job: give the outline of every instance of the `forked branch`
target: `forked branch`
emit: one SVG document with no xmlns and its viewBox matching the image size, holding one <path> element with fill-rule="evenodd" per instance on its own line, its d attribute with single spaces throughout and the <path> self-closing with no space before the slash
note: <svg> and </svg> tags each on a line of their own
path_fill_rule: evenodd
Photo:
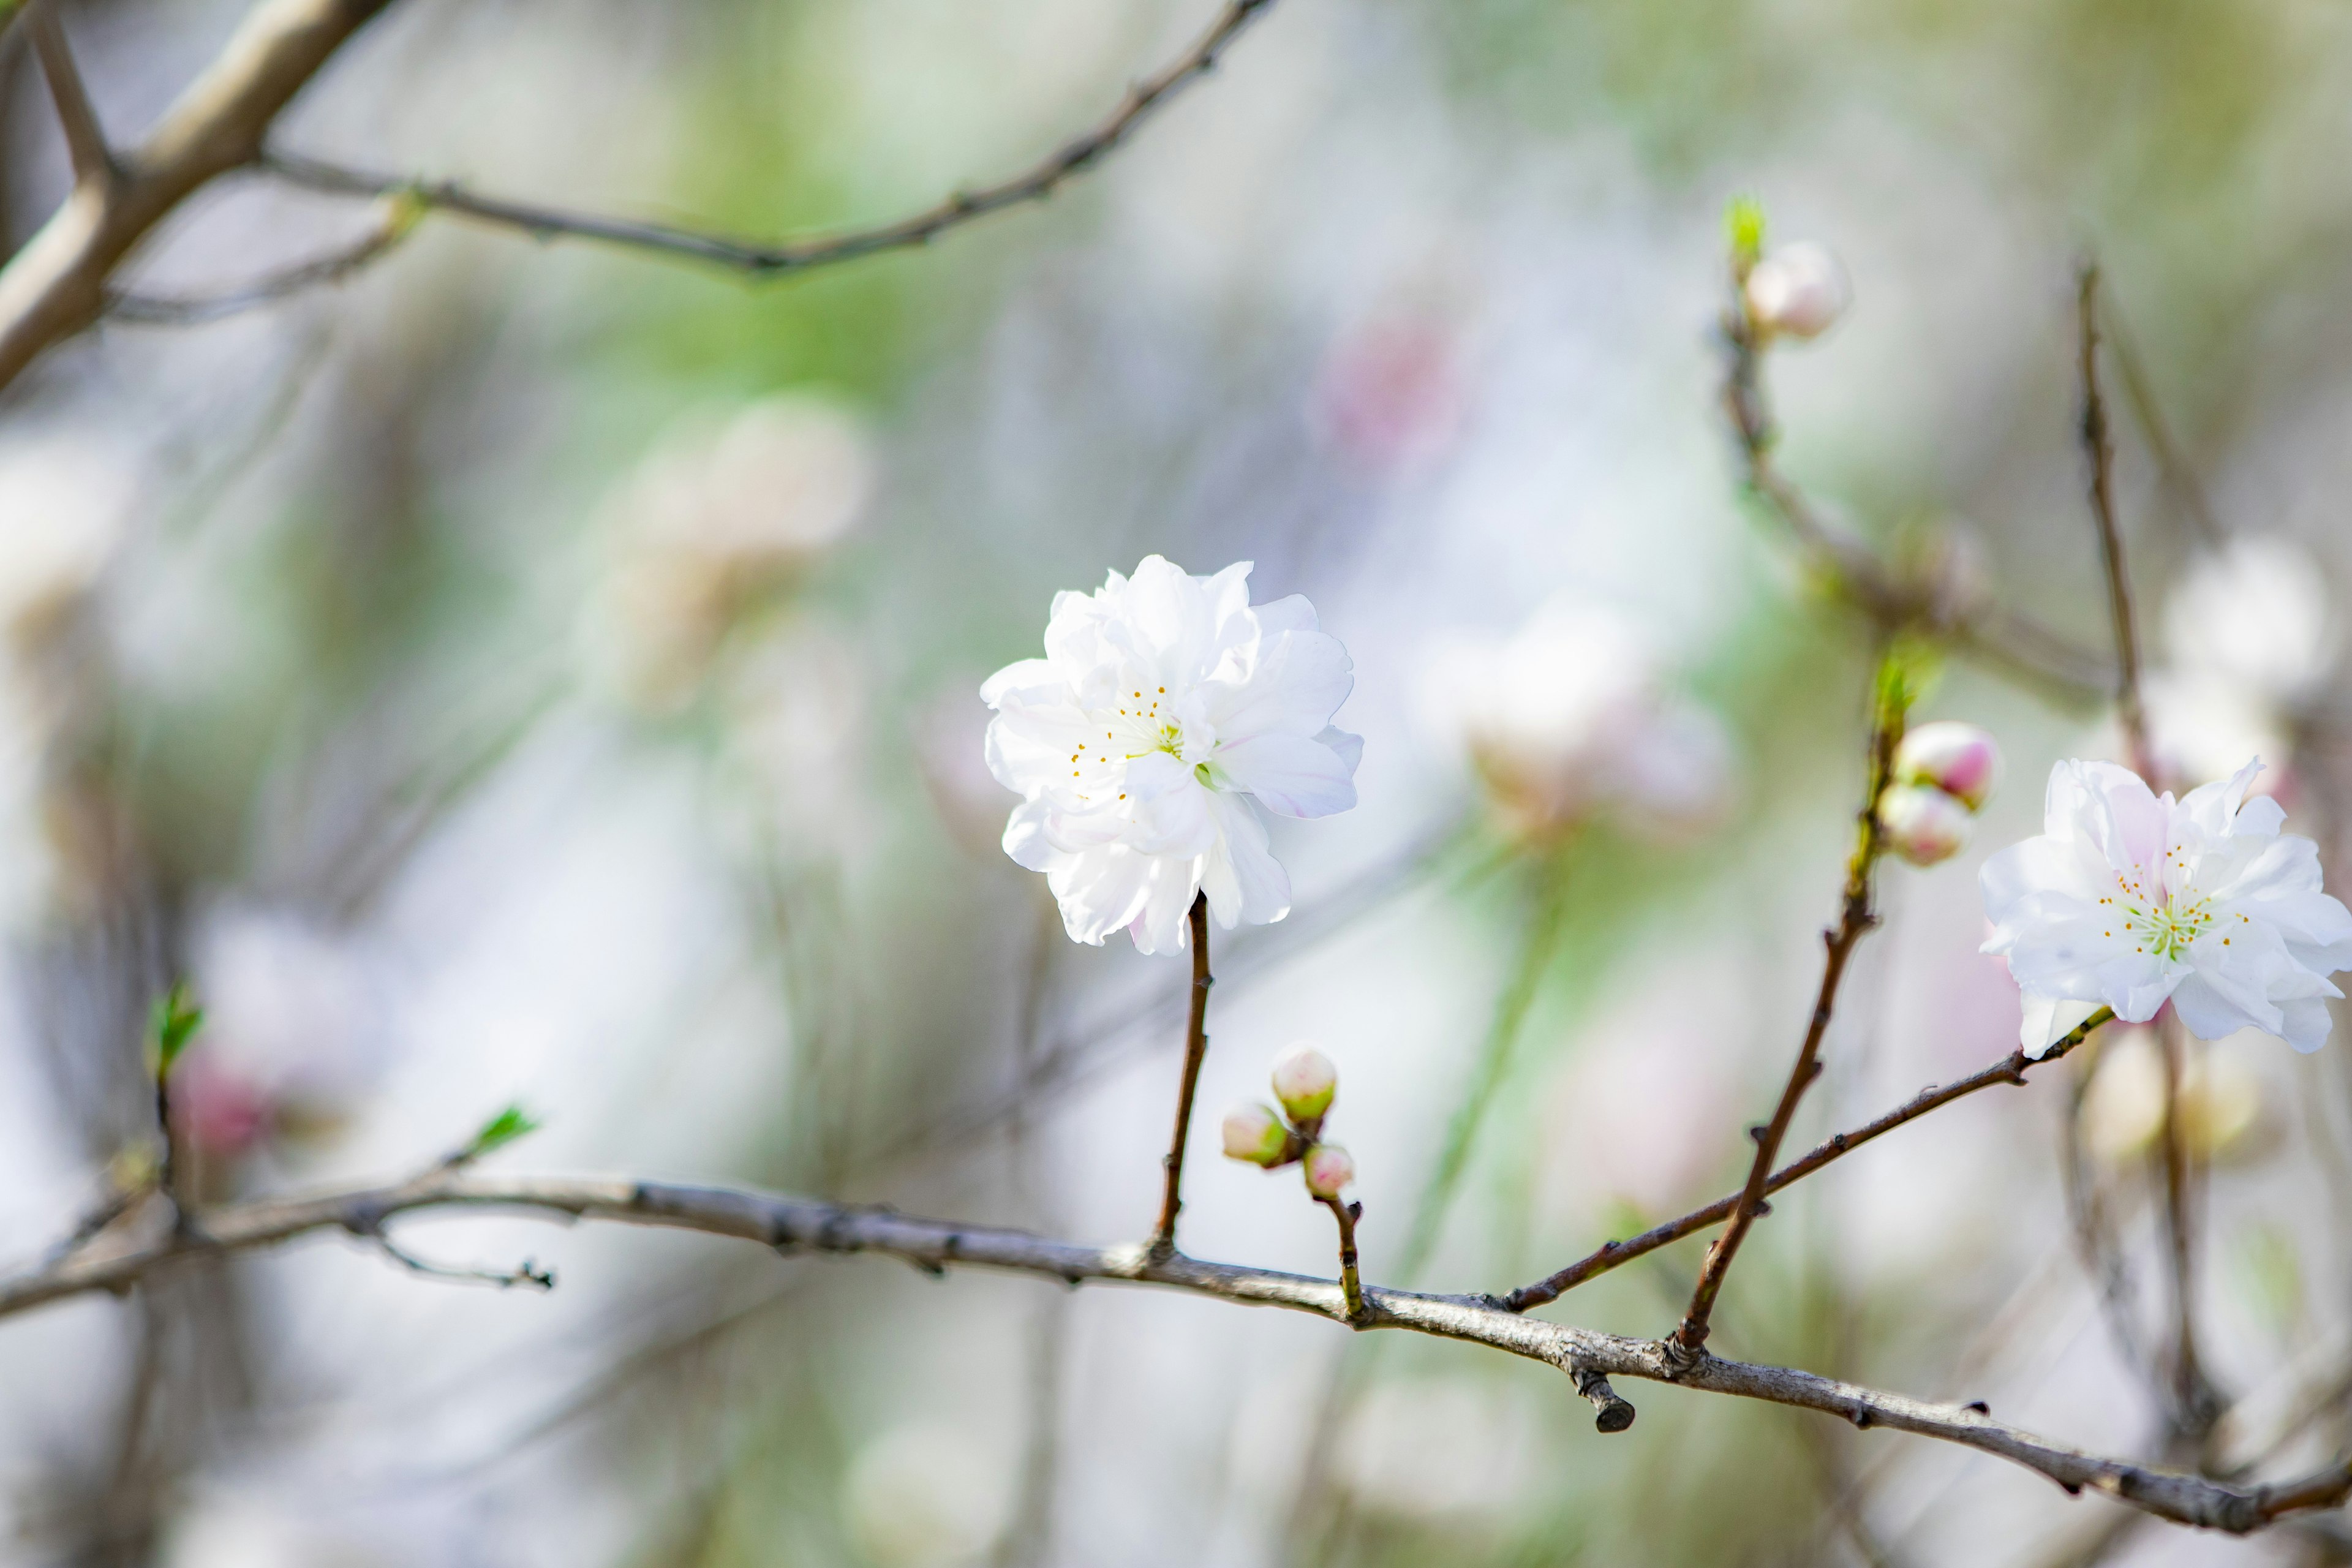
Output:
<svg viewBox="0 0 2352 1568">
<path fill-rule="evenodd" d="M 1777 1194 L 1888 1131 L 1953 1101 L 1998 1084 L 2023 1085 L 2030 1068 L 2063 1058 L 2114 1015 L 2104 1007 L 2036 1058 L 2019 1049 L 1976 1073 L 1946 1085 L 1930 1086 L 1902 1105 L 1859 1127 L 1834 1134 L 1803 1156 L 1775 1172 L 1765 1184 L 1766 1195 Z M 1734 1213 L 1744 1194 L 1744 1189 L 1628 1239 L 1612 1241 L 1546 1279 L 1515 1289 L 1500 1300 L 1508 1310 L 1524 1311 L 1546 1304 L 1590 1279 L 1650 1252 L 1723 1222 Z"/>
<path fill-rule="evenodd" d="M 393 197 L 409 207 L 441 210 L 547 238 L 577 237 L 721 266 L 760 276 L 782 275 L 920 244 L 990 213 L 1044 198 L 1103 159 L 1187 84 L 1213 69 L 1234 39 L 1274 0 L 1229 0 L 1210 28 L 1171 64 L 1131 88 L 1108 117 L 1017 175 L 877 226 L 766 245 L 656 223 L 579 213 L 476 194 L 456 184 L 373 174 L 287 153 L 263 154 L 263 142 L 278 113 L 388 0 L 261 0 L 209 68 L 179 98 L 147 140 L 118 159 L 98 160 L 106 148 L 61 38 L 45 39 L 40 4 L 30 14 L 80 177 L 73 195 L 0 273 L 0 388 L 5 388 L 47 349 L 94 324 L 111 309 L 126 319 L 163 324 L 205 321 L 344 277 L 390 250 L 400 236 L 383 226 L 374 240 L 279 271 L 213 298 L 155 300 L 110 288 L 110 277 L 151 231 L 200 188 L 228 171 L 255 165 L 285 181 L 333 194 Z"/>
</svg>

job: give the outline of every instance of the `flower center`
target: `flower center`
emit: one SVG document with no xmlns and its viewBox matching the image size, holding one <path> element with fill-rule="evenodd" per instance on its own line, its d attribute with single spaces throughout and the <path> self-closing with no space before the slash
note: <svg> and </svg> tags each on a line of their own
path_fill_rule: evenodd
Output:
<svg viewBox="0 0 2352 1568">
<path fill-rule="evenodd" d="M 1204 785 L 1211 783 L 1204 759 L 1214 750 L 1214 732 L 1204 725 L 1189 737 L 1186 725 L 1173 711 L 1176 705 L 1164 686 L 1120 689 L 1112 707 L 1094 710 L 1088 715 L 1092 730 L 1069 758 L 1078 799 L 1085 803 L 1117 791 L 1119 801 L 1127 798 L 1121 787 L 1127 763 L 1160 752 L 1195 764 L 1195 774 Z"/>
<path fill-rule="evenodd" d="M 2133 939 L 2137 952 L 2156 953 L 2168 960 L 2179 960 L 2194 942 L 2211 927 L 2216 918 L 2209 899 L 2198 895 L 2192 885 L 2176 892 L 2167 891 L 2160 881 L 2137 870 L 2116 877 L 2122 900 L 2101 900 L 2104 905 L 2121 908 L 2126 933 Z"/>
</svg>

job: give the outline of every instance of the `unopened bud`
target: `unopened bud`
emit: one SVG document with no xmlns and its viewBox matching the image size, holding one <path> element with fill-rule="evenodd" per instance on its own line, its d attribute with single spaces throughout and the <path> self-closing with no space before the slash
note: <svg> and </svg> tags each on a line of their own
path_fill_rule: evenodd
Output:
<svg viewBox="0 0 2352 1568">
<path fill-rule="evenodd" d="M 1971 814 L 1960 801 L 1933 786 L 1898 784 L 1880 795 L 1875 814 L 1887 847 L 1911 864 L 1923 867 L 1936 864 L 1958 852 L 1967 843 L 1972 825 Z"/>
<path fill-rule="evenodd" d="M 1810 339 L 1827 330 L 1846 310 L 1851 300 L 1850 285 L 1843 267 L 1826 247 L 1801 241 L 1775 248 L 1758 261 L 1748 273 L 1745 287 L 1747 305 L 1753 325 L 1762 333 Z"/>
<path fill-rule="evenodd" d="M 1352 1158 L 1343 1147 L 1333 1143 L 1318 1143 L 1308 1150 L 1304 1162 L 1305 1182 L 1310 1194 L 1319 1199 L 1332 1199 L 1355 1180 L 1356 1171 Z"/>
<path fill-rule="evenodd" d="M 1223 1152 L 1229 1158 L 1266 1167 L 1279 1163 L 1290 1142 L 1288 1131 L 1274 1110 L 1257 1102 L 1247 1102 L 1234 1107 L 1224 1115 L 1222 1129 Z"/>
<path fill-rule="evenodd" d="M 1974 725 L 1949 721 L 1927 723 L 1910 731 L 1899 745 L 1893 759 L 1893 776 L 1898 784 L 1930 785 L 1958 799 L 1972 812 L 1980 810 L 2000 780 L 2001 754 L 1990 733 Z"/>
<path fill-rule="evenodd" d="M 1337 1070 L 1330 1059 L 1313 1047 L 1301 1045 L 1286 1054 L 1272 1069 L 1272 1087 L 1282 1106 L 1295 1122 L 1307 1123 L 1327 1113 L 1336 1094 Z"/>
</svg>

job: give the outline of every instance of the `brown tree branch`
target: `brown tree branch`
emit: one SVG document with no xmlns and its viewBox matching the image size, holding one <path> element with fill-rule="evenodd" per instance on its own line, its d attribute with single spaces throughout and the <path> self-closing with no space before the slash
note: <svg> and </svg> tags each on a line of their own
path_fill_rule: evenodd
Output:
<svg viewBox="0 0 2352 1568">
<path fill-rule="evenodd" d="M 63 29 L 55 14 L 55 0 L 33 0 L 26 8 L 26 24 L 58 116 L 77 183 L 107 183 L 116 173 L 115 161 Z"/>
<path fill-rule="evenodd" d="M 1709 1334 L 1711 1311 L 1745 1236 L 1765 1206 L 1766 1193 L 1779 1150 L 1801 1100 L 1821 1070 L 1819 1056 L 1844 973 L 1855 946 L 1876 923 L 1872 899 L 1872 874 L 1883 846 L 1876 814 L 1877 803 L 1888 782 L 1894 752 L 1904 728 L 1907 698 L 1889 659 L 1882 659 L 1874 672 L 1865 789 L 1857 816 L 1855 846 L 1849 858 L 1838 926 L 1823 934 L 1827 952 L 1816 1001 L 1802 1042 L 1769 1123 L 1749 1130 L 1757 1143 L 1748 1177 L 1725 1230 L 1708 1248 L 1684 1318 L 1666 1343 L 1677 1361 L 1687 1363 L 1701 1355 Z"/>
<path fill-rule="evenodd" d="M 1178 1216 L 1181 1208 L 1182 1169 L 1199 1076 L 1206 1052 L 1205 1013 L 1213 978 L 1210 972 L 1208 906 L 1204 892 L 1197 894 L 1189 912 L 1192 973 L 1186 1033 L 1186 1047 L 1171 1148 L 1163 1159 L 1163 1198 L 1154 1233 L 1154 1248 L 1163 1254 L 1174 1251 Z"/>
<path fill-rule="evenodd" d="M 1775 1172 L 1764 1186 L 1768 1196 L 1802 1180 L 1884 1133 L 1951 1102 L 1997 1084 L 2023 1085 L 2029 1068 L 2063 1058 L 2114 1014 L 2103 1008 L 2035 1059 L 2018 1050 L 1974 1074 L 1948 1085 L 1927 1087 L 1907 1102 L 1857 1128 L 1834 1134 L 1805 1155 Z M 1652 1251 L 1719 1224 L 1734 1213 L 1745 1194 L 1742 1190 L 1626 1240 L 1613 1240 L 1544 1279 L 1515 1289 L 1499 1300 L 1506 1310 L 1522 1312 L 1545 1304 L 1588 1280 Z"/>
<path fill-rule="evenodd" d="M 0 271 L 0 388 L 11 384 L 45 349 L 96 322 L 106 306 L 106 279 L 152 229 L 198 188 L 255 157 L 268 124 L 342 43 L 383 8 L 387 0 L 261 0 L 206 70 L 176 100 L 144 142 L 122 157 L 117 176 L 103 182 L 84 179 L 37 234 Z"/>
<path fill-rule="evenodd" d="M 142 1236 L 109 1234 L 59 1264 L 0 1279 L 0 1317 L 92 1290 L 123 1291 L 164 1275 L 180 1264 L 267 1247 L 308 1234 L 337 1230 L 370 1238 L 394 1216 L 431 1209 L 485 1209 L 684 1229 L 753 1241 L 788 1254 L 872 1252 L 900 1258 L 930 1274 L 969 1265 L 1027 1273 L 1075 1285 L 1104 1280 L 1180 1289 L 1225 1301 L 1301 1311 L 1346 1324 L 1349 1313 L 1341 1285 L 1331 1280 L 1171 1255 L 1159 1258 L 1147 1244 L 1095 1247 L 1001 1228 L 960 1225 L 775 1194 L 612 1178 L 496 1175 L 438 1166 L 404 1184 L 247 1201 L 199 1213 L 184 1235 L 155 1224 Z M 1607 1416 L 1615 1396 L 1600 1393 L 1596 1379 L 1631 1378 L 1822 1412 L 1865 1428 L 1888 1427 L 1967 1447 L 2032 1469 L 2073 1494 L 2091 1490 L 2166 1520 L 2242 1535 L 2297 1510 L 2336 1507 L 2352 1493 L 2352 1463 L 2338 1461 L 2301 1478 L 2247 1487 L 2084 1452 L 1993 1420 L 1982 1406 L 1917 1400 L 1785 1368 L 1705 1358 L 1686 1369 L 1675 1365 L 1663 1344 L 1513 1314 L 1485 1298 L 1431 1295 L 1367 1286 L 1358 1327 L 1394 1329 L 1482 1345 L 1565 1370 Z"/>
<path fill-rule="evenodd" d="M 352 195 L 403 195 L 429 208 L 523 232 L 535 239 L 579 238 L 648 251 L 766 278 L 928 243 L 942 234 L 996 211 L 1047 198 L 1071 178 L 1087 171 L 1126 140 L 1135 128 L 1190 82 L 1213 69 L 1233 41 L 1274 0 L 1229 0 L 1212 25 L 1182 55 L 1153 75 L 1133 85 L 1108 118 L 1021 173 L 995 184 L 956 193 L 929 209 L 875 226 L 797 240 L 758 242 L 671 225 L 584 213 L 478 194 L 453 181 L 429 181 L 363 171 L 290 153 L 272 153 L 259 159 L 259 167 L 287 182 L 324 193 Z"/>
</svg>

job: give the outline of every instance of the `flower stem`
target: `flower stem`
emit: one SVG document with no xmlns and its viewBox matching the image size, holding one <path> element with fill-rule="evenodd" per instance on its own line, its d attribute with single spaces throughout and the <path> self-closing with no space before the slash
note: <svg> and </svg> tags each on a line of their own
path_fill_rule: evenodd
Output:
<svg viewBox="0 0 2352 1568">
<path fill-rule="evenodd" d="M 1360 1205 L 1332 1197 L 1316 1200 L 1332 1211 L 1339 1227 L 1341 1285 L 1349 1321 L 1352 1324 L 1361 1323 L 1365 1314 L 1365 1306 L 1359 1271 L 1359 1258 L 1355 1237 L 1355 1222 L 1360 1213 Z"/>
<path fill-rule="evenodd" d="M 1163 1257 L 1174 1253 L 1177 1218 L 1182 1205 L 1181 1194 L 1182 1164 L 1200 1071 L 1206 1052 L 1205 1011 L 1213 978 L 1210 972 L 1208 909 L 1204 893 L 1196 896 L 1189 915 L 1193 967 L 1186 1039 L 1186 1054 L 1171 1148 L 1163 1159 L 1164 1186 L 1162 1203 L 1152 1246 L 1153 1254 Z"/>
<path fill-rule="evenodd" d="M 1749 1174 L 1727 1227 L 1707 1250 L 1688 1309 L 1665 1347 L 1669 1360 L 1685 1368 L 1699 1360 L 1709 1333 L 1711 1313 L 1736 1254 L 1758 1215 L 1762 1213 L 1774 1162 L 1801 1100 L 1821 1070 L 1819 1053 L 1852 952 L 1876 921 L 1872 901 L 1872 871 L 1883 846 L 1875 808 L 1890 774 L 1893 753 L 1905 728 L 1910 689 L 1898 666 L 1899 650 L 1888 650 L 1881 658 L 1874 681 L 1866 787 L 1857 818 L 1857 845 L 1849 859 L 1839 925 L 1823 935 L 1828 952 L 1814 1009 L 1803 1041 L 1770 1122 L 1751 1131 L 1756 1146 Z"/>
</svg>

